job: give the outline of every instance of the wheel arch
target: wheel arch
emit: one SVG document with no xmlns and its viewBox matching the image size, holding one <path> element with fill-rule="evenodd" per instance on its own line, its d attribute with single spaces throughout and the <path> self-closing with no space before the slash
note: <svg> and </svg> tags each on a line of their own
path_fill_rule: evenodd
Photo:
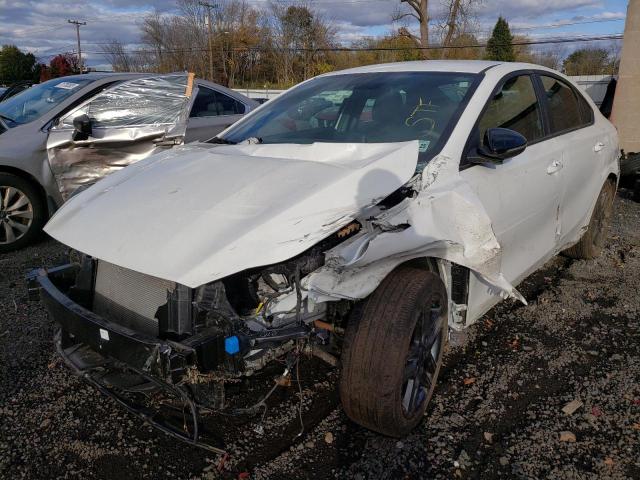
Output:
<svg viewBox="0 0 640 480">
<path fill-rule="evenodd" d="M 39 194 L 44 206 L 46 207 L 48 217 L 51 213 L 51 207 L 49 204 L 47 196 L 45 189 L 39 181 L 31 174 L 24 170 L 14 167 L 6 165 L 0 165 L 0 173 L 5 173 L 14 175 L 23 179 L 29 182 L 35 187 Z"/>
<path fill-rule="evenodd" d="M 461 269 L 469 271 L 467 268 L 444 259 L 430 256 L 418 256 L 402 261 L 398 261 L 380 281 L 375 285 L 374 292 L 384 280 L 396 270 L 406 266 L 416 268 L 436 274 L 444 283 L 447 293 L 449 308 L 448 307 L 449 325 L 457 325 L 464 322 L 464 318 L 458 319 L 455 313 L 456 309 L 456 303 L 462 303 L 460 299 L 453 299 L 455 277 L 458 275 L 457 269 Z M 463 303 L 466 304 L 468 288 L 465 288 L 465 298 Z M 466 281 L 469 281 L 467 276 Z"/>
</svg>

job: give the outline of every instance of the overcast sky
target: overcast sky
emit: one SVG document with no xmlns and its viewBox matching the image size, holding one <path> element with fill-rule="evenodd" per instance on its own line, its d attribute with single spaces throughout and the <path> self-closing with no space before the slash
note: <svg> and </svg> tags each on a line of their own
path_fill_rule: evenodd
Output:
<svg viewBox="0 0 640 480">
<path fill-rule="evenodd" d="M 75 28 L 66 21 L 70 18 L 88 22 L 81 29 L 82 43 L 86 61 L 90 66 L 106 68 L 99 44 L 115 38 L 126 44 L 134 44 L 139 41 L 139 25 L 143 17 L 154 10 L 169 14 L 176 10 L 176 0 L 145 1 L 141 0 L 0 0 L 0 44 L 13 44 L 36 55 L 41 62 L 48 62 L 56 53 L 76 51 Z M 623 32 L 627 0 L 481 0 L 478 10 L 479 36 L 485 35 L 500 14 L 509 21 L 514 34 L 525 34 L 531 37 L 546 37 L 617 34 Z M 328 19 L 334 22 L 342 42 L 346 43 L 364 36 L 383 36 L 392 30 L 391 16 L 401 3 L 397 0 L 307 0 Z M 432 17 L 441 16 L 443 0 L 430 0 L 430 8 Z M 268 0 L 245 0 L 250 4 L 264 9 Z"/>
</svg>

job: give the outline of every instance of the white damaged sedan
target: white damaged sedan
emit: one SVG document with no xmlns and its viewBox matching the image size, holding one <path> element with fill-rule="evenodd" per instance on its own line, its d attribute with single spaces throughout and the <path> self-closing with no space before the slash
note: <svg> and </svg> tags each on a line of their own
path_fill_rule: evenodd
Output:
<svg viewBox="0 0 640 480">
<path fill-rule="evenodd" d="M 467 61 L 427 61 L 377 65 L 326 74 L 309 80 L 265 104 L 209 142 L 177 147 L 120 170 L 73 197 L 46 225 L 46 232 L 75 251 L 68 265 L 31 273 L 30 282 L 60 326 L 55 343 L 65 362 L 96 387 L 168 433 L 209 449 L 225 448 L 206 444 L 198 435 L 198 418 L 203 412 L 252 413 L 256 408 L 234 409 L 224 385 L 250 375 L 274 362 L 283 364 L 283 379 L 295 372 L 302 355 L 314 355 L 341 370 L 339 390 L 344 410 L 355 422 L 390 436 L 404 436 L 421 421 L 435 386 L 449 330 L 469 327 L 502 298 L 512 297 L 527 303 L 515 286 L 559 251 L 574 258 L 594 258 L 602 247 L 617 185 L 619 148 L 615 129 L 568 78 L 552 70 L 532 64 Z M 152 418 L 131 399 L 142 392 L 168 395 L 187 406 L 193 421 L 175 425 Z"/>
</svg>

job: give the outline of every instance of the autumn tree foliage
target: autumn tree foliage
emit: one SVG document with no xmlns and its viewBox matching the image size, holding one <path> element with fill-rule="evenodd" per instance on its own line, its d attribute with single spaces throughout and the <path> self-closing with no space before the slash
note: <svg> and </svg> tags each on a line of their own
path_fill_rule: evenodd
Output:
<svg viewBox="0 0 640 480">
<path fill-rule="evenodd" d="M 395 1 L 398 7 L 392 19 L 395 23 L 387 35 L 379 37 L 360 37 L 348 43 L 340 42 L 335 25 L 313 9 L 313 2 L 280 1 L 262 2 L 261 8 L 244 0 L 231 0 L 217 3 L 210 9 L 197 0 L 178 0 L 177 12 L 148 14 L 140 24 L 140 37 L 136 45 L 127 46 L 116 39 L 100 46 L 105 59 L 117 71 L 159 72 L 192 71 L 198 76 L 231 87 L 287 88 L 310 77 L 329 71 L 369 64 L 422 59 L 426 58 L 515 60 L 541 64 L 560 69 L 565 52 L 558 47 L 532 47 L 525 36 L 514 37 L 505 18 L 499 18 L 487 43 L 478 33 L 478 26 L 475 13 L 482 0 L 441 0 L 441 7 L 432 18 L 430 10 L 435 4 L 426 0 Z M 592 63 L 576 58 L 565 67 L 579 69 Z M 209 51 L 213 58 L 213 69 L 209 65 Z M 209 16 L 211 16 L 211 33 L 209 33 Z"/>
<path fill-rule="evenodd" d="M 583 48 L 574 51 L 563 61 L 563 71 L 568 75 L 590 75 L 605 74 L 609 75 L 613 73 L 617 70 L 618 59 L 607 50 L 602 48 Z"/>
<path fill-rule="evenodd" d="M 69 75 L 72 73 L 72 65 L 64 54 L 60 54 L 52 58 L 50 62 L 49 67 L 51 78 L 54 78 Z"/>
</svg>

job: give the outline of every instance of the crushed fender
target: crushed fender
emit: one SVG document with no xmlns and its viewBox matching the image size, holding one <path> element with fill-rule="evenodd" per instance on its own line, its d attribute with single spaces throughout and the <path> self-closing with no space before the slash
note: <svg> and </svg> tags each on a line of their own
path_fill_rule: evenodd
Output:
<svg viewBox="0 0 640 480">
<path fill-rule="evenodd" d="M 421 174 L 415 178 L 413 184 L 417 194 L 368 221 L 362 221 L 368 233 L 360 235 L 328 252 L 326 265 L 307 277 L 306 287 L 315 301 L 364 298 L 372 292 L 384 277 L 400 263 L 417 257 L 432 257 L 444 259 L 469 268 L 475 272 L 503 297 L 512 297 L 526 304 L 526 300 L 507 280 L 501 272 L 501 250 L 492 228 L 491 222 L 481 202 L 466 181 L 459 175 L 457 162 L 443 156 L 438 156 L 429 163 Z"/>
</svg>

